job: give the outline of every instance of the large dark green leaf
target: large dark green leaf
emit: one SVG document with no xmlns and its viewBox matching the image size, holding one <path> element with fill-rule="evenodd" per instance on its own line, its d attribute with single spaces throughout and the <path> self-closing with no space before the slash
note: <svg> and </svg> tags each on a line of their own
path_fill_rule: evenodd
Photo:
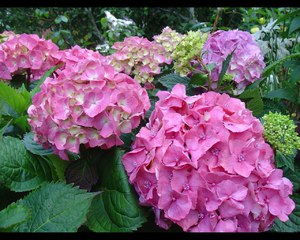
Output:
<svg viewBox="0 0 300 240">
<path fill-rule="evenodd" d="M 298 194 L 296 194 L 292 197 L 295 202 L 296 206 L 296 207 L 293 212 L 289 215 L 289 220 L 286 222 L 282 222 L 278 219 L 276 219 L 273 226 L 271 230 L 277 232 L 299 232 L 300 230 L 300 195 Z"/>
<path fill-rule="evenodd" d="M 289 35 L 300 28 L 300 16 L 298 16 L 294 18 L 293 19 L 291 22 L 289 29 L 289 33 L 288 33 Z"/>
<path fill-rule="evenodd" d="M 87 190 L 90 191 L 93 185 L 97 182 L 98 178 L 96 167 L 92 162 L 87 159 L 78 159 L 80 160 L 73 161 L 69 163 L 65 170 L 65 178 L 67 183 L 74 183 L 75 185 Z"/>
<path fill-rule="evenodd" d="M 298 67 L 295 67 L 293 71 L 289 80 L 292 84 L 297 84 L 295 83 L 300 82 L 300 65 L 296 66 Z"/>
<path fill-rule="evenodd" d="M 11 231 L 12 229 L 13 228 L 19 225 L 24 222 L 24 221 L 29 219 L 30 215 L 30 211 L 27 207 L 13 203 L 14 204 L 11 204 L 6 208 L 1 211 L 0 212 L 0 231 L 2 231 L 1 229 L 7 230 Z"/>
<path fill-rule="evenodd" d="M 116 148 L 109 151 L 110 153 L 103 158 L 102 173 L 101 185 L 103 192 L 93 200 L 90 210 L 88 214 L 87 225 L 92 231 L 99 232 L 127 232 L 135 230 L 143 224 L 146 220 L 145 213 L 138 203 L 138 198 L 134 190 L 130 185 L 121 161 L 122 151 Z"/>
<path fill-rule="evenodd" d="M 24 136 L 23 141 L 26 149 L 32 153 L 38 155 L 48 155 L 53 154 L 53 152 L 51 148 L 49 149 L 44 149 L 42 145 L 35 142 L 33 138 L 34 136 L 35 135 L 31 132 L 24 134 Z"/>
<path fill-rule="evenodd" d="M 17 192 L 28 191 L 38 187 L 44 182 L 51 179 L 51 170 L 48 164 L 44 161 L 30 154 L 26 149 L 23 144 L 22 140 L 8 136 L 5 136 L 0 142 L 0 179 L 4 184 L 4 185 L 12 190 Z"/>
<path fill-rule="evenodd" d="M 285 155 L 278 150 L 276 150 L 276 166 L 278 167 L 282 167 L 286 166 L 293 171 L 294 171 L 294 162 L 295 154 L 287 155 Z"/>
<path fill-rule="evenodd" d="M 17 202 L 17 204 L 29 208 L 33 217 L 19 226 L 17 231 L 22 232 L 76 232 L 79 227 L 85 222 L 87 213 L 91 203 L 92 198 L 95 196 L 95 193 L 88 193 L 84 190 L 79 189 L 70 185 L 60 182 L 55 183 L 47 183 Z"/>
<path fill-rule="evenodd" d="M 159 82 L 164 86 L 166 87 L 168 91 L 171 91 L 174 86 L 179 83 L 184 85 L 186 86 L 186 90 L 187 94 L 191 94 L 193 93 L 193 89 L 190 85 L 189 83 L 190 79 L 187 77 L 182 77 L 174 73 L 170 73 L 170 74 L 165 75 L 159 78 L 158 81 Z"/>
</svg>

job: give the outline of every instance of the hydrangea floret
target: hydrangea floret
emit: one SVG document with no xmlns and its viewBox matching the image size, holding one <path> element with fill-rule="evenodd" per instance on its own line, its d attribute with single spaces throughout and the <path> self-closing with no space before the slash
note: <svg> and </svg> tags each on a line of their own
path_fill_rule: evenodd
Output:
<svg viewBox="0 0 300 240">
<path fill-rule="evenodd" d="M 265 139 L 276 149 L 277 149 L 284 154 L 288 155 L 293 154 L 295 149 L 300 150 L 300 138 L 295 130 L 297 126 L 296 126 L 291 118 L 287 115 L 284 115 L 280 113 L 276 112 L 274 113 L 270 112 L 262 117 L 263 120 L 264 134 Z"/>
<path fill-rule="evenodd" d="M 204 45 L 202 51 L 202 60 L 206 65 L 215 63 L 216 65 L 211 74 L 212 86 L 212 90 L 216 89 L 218 78 L 222 68 L 222 62 L 226 59 L 228 55 L 234 52 L 228 67 L 227 73 L 233 75 L 233 80 L 236 84 L 237 90 L 239 93 L 243 91 L 247 85 L 259 79 L 265 66 L 263 54 L 261 50 L 251 34 L 249 32 L 238 30 L 232 30 L 226 31 L 220 30 L 211 34 Z"/>
<path fill-rule="evenodd" d="M 79 153 L 79 147 L 81 143 L 87 148 L 98 147 L 106 149 L 123 144 L 119 136 L 123 133 L 129 133 L 132 129 L 137 127 L 147 111 L 150 107 L 150 103 L 149 98 L 145 89 L 141 87 L 138 83 L 126 74 L 116 72 L 114 68 L 106 63 L 105 57 L 96 52 L 82 48 L 78 46 L 74 47 L 63 52 L 64 68 L 57 72 L 57 76 L 47 78 L 41 86 L 41 91 L 33 97 L 32 104 L 28 110 L 29 120 L 32 130 L 35 134 L 34 139 L 46 147 L 52 147 L 55 153 L 59 154 L 61 158 L 68 159 L 67 150 L 74 153 Z"/>
<path fill-rule="evenodd" d="M 193 67 L 191 63 L 195 58 L 196 57 L 200 55 L 202 48 L 204 44 L 207 39 L 208 35 L 207 33 L 203 33 L 199 30 L 197 31 L 190 31 L 185 35 L 184 36 L 181 41 L 176 47 L 174 51 L 171 55 L 172 58 L 174 62 L 174 66 L 173 67 L 176 73 L 177 73 L 181 76 L 186 76 L 193 71 Z"/>
<path fill-rule="evenodd" d="M 155 42 L 161 45 L 165 48 L 166 52 L 166 55 L 169 57 L 175 49 L 176 47 L 181 41 L 184 37 L 186 35 L 183 35 L 179 33 L 167 26 L 168 27 L 163 28 L 161 34 L 153 36 L 154 42 Z"/>
<path fill-rule="evenodd" d="M 123 42 L 117 42 L 111 47 L 117 51 L 111 55 L 107 56 L 108 63 L 115 67 L 118 72 L 122 72 L 129 75 L 132 75 L 134 79 L 140 83 L 150 83 L 154 80 L 154 76 L 161 73 L 161 67 L 165 64 L 170 64 L 173 59 L 166 57 L 166 51 L 162 45 L 150 41 L 146 38 L 140 37 L 133 36 L 135 37 L 126 37 Z"/>
<path fill-rule="evenodd" d="M 193 96 L 187 96 L 185 86 L 177 83 L 170 92 L 160 91 L 156 94 L 159 98 L 146 126 L 141 128 L 132 146 L 132 150 L 123 155 L 122 161 L 131 182 L 139 195 L 140 204 L 147 206 L 152 206 L 156 217 L 156 223 L 163 228 L 168 229 L 172 223 L 178 224 L 184 231 L 195 232 L 255 232 L 268 230 L 277 217 L 282 221 L 287 221 L 289 215 L 295 207 L 295 203 L 290 198 L 293 186 L 289 179 L 283 177 L 283 170 L 275 168 L 273 150 L 263 137 L 263 127 L 259 120 L 253 116 L 251 111 L 246 108 L 243 102 L 226 94 L 220 94 L 212 91 Z"/>
<path fill-rule="evenodd" d="M 59 63 L 61 59 L 61 54 L 62 54 L 57 45 L 56 45 L 50 40 L 46 40 L 42 38 L 35 34 L 15 34 L 12 32 L 5 32 L 2 34 L 6 36 L 6 41 L 0 44 L 0 79 L 7 80 L 11 80 L 14 75 L 19 74 L 26 74 L 29 76 L 29 80 L 32 81 L 40 79 L 44 74 L 48 70 Z"/>
</svg>

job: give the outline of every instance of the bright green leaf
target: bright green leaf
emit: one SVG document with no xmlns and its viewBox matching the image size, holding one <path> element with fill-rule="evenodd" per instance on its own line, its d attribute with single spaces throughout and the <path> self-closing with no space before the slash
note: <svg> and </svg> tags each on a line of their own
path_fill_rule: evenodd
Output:
<svg viewBox="0 0 300 240">
<path fill-rule="evenodd" d="M 90 193 L 67 184 L 60 182 L 55 183 L 47 183 L 28 195 L 23 199 L 18 201 L 17 204 L 30 208 L 33 217 L 19 226 L 17 230 L 20 232 L 76 232 L 79 227 L 85 222 L 87 213 L 91 203 L 92 198 L 95 196 L 95 193 Z"/>
<path fill-rule="evenodd" d="M 25 206 L 18 205 L 14 203 L 13 203 L 1 211 L 0 212 L 0 232 L 2 228 L 3 229 L 7 229 L 9 228 L 11 232 L 11 229 L 17 226 L 30 218 L 30 209 Z"/>
<path fill-rule="evenodd" d="M 191 77 L 190 84 L 194 86 L 203 86 L 207 81 L 207 75 L 205 74 L 198 73 L 196 74 L 195 74 Z"/>
<path fill-rule="evenodd" d="M 65 174 L 64 176 L 65 170 L 66 168 L 69 163 L 68 161 L 60 159 L 57 155 L 48 155 L 47 158 L 48 158 L 58 180 L 59 179 L 61 181 L 65 181 Z"/>
<path fill-rule="evenodd" d="M 9 86 L 3 82 L 0 82 L 0 99 L 7 104 L 20 115 L 29 107 L 28 103 L 21 93 L 20 93 L 15 89 Z"/>
<path fill-rule="evenodd" d="M 51 179 L 51 170 L 48 164 L 44 161 L 30 154 L 26 149 L 24 145 L 22 140 L 8 136 L 4 136 L 0 143 L 0 179 L 4 184 L 4 185 L 12 190 L 17 192 L 28 191 L 36 188 L 46 181 Z"/>
<path fill-rule="evenodd" d="M 143 224 L 146 220 L 145 213 L 138 203 L 138 199 L 137 195 L 128 181 L 128 179 L 121 161 L 122 152 L 117 147 L 112 150 L 102 159 L 104 163 L 102 167 L 101 184 L 103 191 L 100 195 L 94 198 L 90 210 L 88 214 L 87 225 L 92 231 L 99 232 L 127 232 L 135 230 Z"/>
<path fill-rule="evenodd" d="M 15 121 L 13 123 L 17 126 L 24 132 L 28 131 L 30 130 L 30 126 L 27 120 L 28 119 L 28 115 L 24 115 L 19 117 L 13 120 Z"/>
</svg>

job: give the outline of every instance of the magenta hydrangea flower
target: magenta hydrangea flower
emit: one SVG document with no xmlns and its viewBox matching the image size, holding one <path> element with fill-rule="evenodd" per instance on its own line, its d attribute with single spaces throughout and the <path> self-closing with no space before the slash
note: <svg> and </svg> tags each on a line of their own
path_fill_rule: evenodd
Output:
<svg viewBox="0 0 300 240">
<path fill-rule="evenodd" d="M 231 52 L 235 49 L 235 51 L 230 62 L 227 73 L 233 75 L 233 80 L 236 84 L 238 92 L 242 92 L 246 86 L 260 78 L 265 65 L 263 58 L 263 54 L 261 50 L 251 34 L 249 32 L 238 30 L 231 30 L 227 31 L 219 30 L 210 35 L 203 47 L 202 54 L 203 52 L 203 63 L 208 64 L 215 63 L 216 65 L 212 72 L 211 76 L 213 83 L 212 85 L 213 89 L 217 87 L 217 81 L 222 68 L 222 63 Z"/>
<path fill-rule="evenodd" d="M 184 231 L 195 232 L 255 232 L 268 230 L 277 217 L 282 221 L 288 221 L 288 215 L 295 209 L 295 204 L 289 197 L 292 193 L 292 183 L 282 175 L 282 170 L 275 168 L 272 148 L 265 141 L 263 137 L 263 128 L 259 120 L 253 116 L 250 110 L 246 109 L 243 102 L 226 94 L 221 94 L 214 92 L 209 92 L 189 97 L 186 93 L 184 85 L 178 84 L 173 87 L 172 92 L 161 91 L 156 94 L 159 98 L 146 126 L 141 128 L 132 146 L 132 150 L 123 156 L 122 161 L 131 182 L 139 195 L 140 204 L 147 206 L 152 206 L 156 217 L 156 223 L 163 228 L 168 229 L 172 223 L 178 224 Z"/>
<path fill-rule="evenodd" d="M 44 74 L 44 73 L 54 66 L 60 63 L 62 53 L 59 50 L 58 46 L 54 44 L 51 40 L 46 40 L 42 38 L 35 34 L 15 34 L 12 32 L 5 32 L 1 35 L 5 37 L 5 41 L 0 44 L 0 79 L 7 80 L 11 80 L 15 74 L 30 74 L 30 81 L 39 80 Z"/>
<path fill-rule="evenodd" d="M 135 37 L 126 37 L 123 42 L 117 42 L 111 47 L 117 51 L 111 55 L 107 56 L 107 62 L 113 65 L 118 72 L 122 72 L 133 76 L 133 78 L 139 82 L 144 84 L 148 82 L 151 83 L 153 80 L 155 75 L 161 73 L 161 66 L 164 64 L 170 64 L 172 60 L 163 46 L 157 43 L 149 41 L 147 38 L 138 37 L 134 36 Z"/>
<path fill-rule="evenodd" d="M 107 64 L 104 57 L 97 52 L 85 49 L 76 46 L 71 49 L 63 51 L 63 57 L 65 64 L 63 68 L 57 72 L 57 76 L 52 78 L 47 78 L 41 87 L 41 91 L 33 97 L 33 104 L 29 107 L 28 112 L 30 118 L 29 122 L 34 133 L 36 141 L 47 146 L 52 146 L 53 150 L 60 155 L 62 159 L 67 159 L 67 155 L 65 150 L 75 153 L 79 153 L 79 145 L 84 144 L 86 148 L 98 146 L 103 149 L 107 149 L 119 145 L 124 144 L 120 138 L 121 133 L 129 133 L 132 129 L 137 127 L 147 111 L 150 107 L 150 103 L 148 95 L 145 89 L 141 87 L 138 83 L 126 74 L 116 72 L 113 67 Z"/>
</svg>

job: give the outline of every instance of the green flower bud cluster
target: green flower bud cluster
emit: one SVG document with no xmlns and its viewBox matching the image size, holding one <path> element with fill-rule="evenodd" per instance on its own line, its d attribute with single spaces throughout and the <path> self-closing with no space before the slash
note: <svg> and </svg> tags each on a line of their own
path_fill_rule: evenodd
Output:
<svg viewBox="0 0 300 240">
<path fill-rule="evenodd" d="M 300 138 L 295 130 L 296 126 L 293 122 L 288 115 L 283 115 L 280 113 L 274 113 L 270 112 L 262 117 L 263 121 L 264 131 L 264 136 L 267 141 L 275 148 L 282 152 L 282 153 L 286 155 L 293 154 L 294 149 L 300 149 Z"/>
<path fill-rule="evenodd" d="M 199 30 L 197 31 L 189 31 L 182 40 L 177 46 L 173 53 L 172 52 L 171 56 L 174 62 L 174 66 L 173 67 L 176 73 L 177 73 L 181 76 L 185 76 L 192 72 L 192 68 L 191 61 L 195 59 L 196 56 L 200 56 L 202 48 L 204 44 L 207 39 L 208 35 L 207 33 L 203 33 Z"/>
</svg>

